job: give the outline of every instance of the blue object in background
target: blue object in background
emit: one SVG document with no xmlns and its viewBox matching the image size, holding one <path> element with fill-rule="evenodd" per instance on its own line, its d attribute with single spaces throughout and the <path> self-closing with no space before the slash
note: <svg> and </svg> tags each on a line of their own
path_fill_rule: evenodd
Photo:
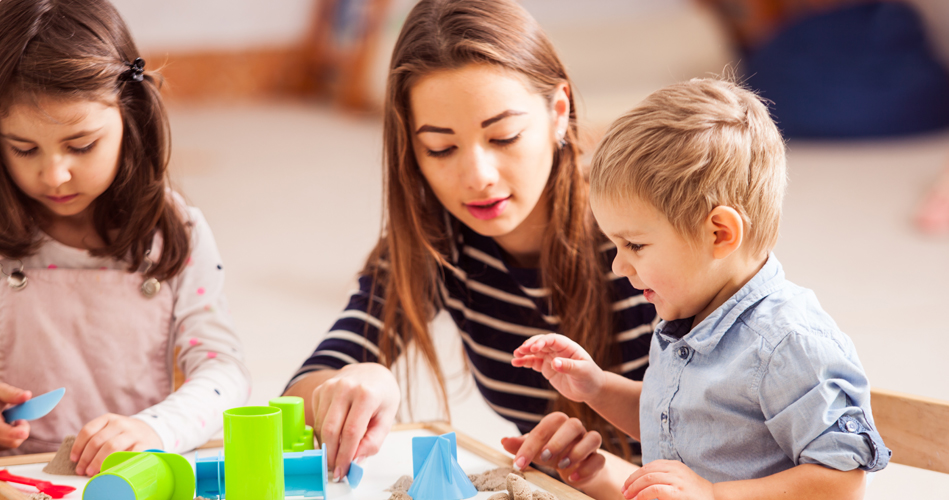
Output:
<svg viewBox="0 0 949 500">
<path fill-rule="evenodd" d="M 787 28 L 747 58 L 748 85 L 773 103 L 772 112 L 785 137 L 820 138 L 853 138 L 903 135 L 935 130 L 949 126 L 949 75 L 932 51 L 919 15 L 911 6 L 900 2 L 882 2 L 852 6 L 801 20 Z"/>
</svg>

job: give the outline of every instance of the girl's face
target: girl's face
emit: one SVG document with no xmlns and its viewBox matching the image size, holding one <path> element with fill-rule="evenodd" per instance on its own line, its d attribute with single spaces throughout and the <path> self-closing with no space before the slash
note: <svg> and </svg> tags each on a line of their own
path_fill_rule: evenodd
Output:
<svg viewBox="0 0 949 500">
<path fill-rule="evenodd" d="M 96 198 L 110 186 L 117 172 L 123 134 L 123 122 L 118 108 L 94 101 L 55 99 L 46 98 L 39 101 L 39 105 L 14 104 L 5 115 L 0 115 L 0 150 L 5 164 L 13 180 L 20 190 L 46 208 L 54 219 L 85 215 Z"/>
<path fill-rule="evenodd" d="M 546 204 L 542 198 L 551 171 L 555 144 L 567 128 L 569 109 L 566 84 L 562 84 L 556 93 L 553 105 L 544 97 L 530 90 L 520 76 L 493 66 L 471 64 L 458 69 L 435 72 L 420 79 L 410 90 L 414 152 L 421 171 L 438 199 L 450 213 L 478 233 L 492 237 L 513 256 L 539 254 L 542 238 L 548 219 Z"/>
</svg>

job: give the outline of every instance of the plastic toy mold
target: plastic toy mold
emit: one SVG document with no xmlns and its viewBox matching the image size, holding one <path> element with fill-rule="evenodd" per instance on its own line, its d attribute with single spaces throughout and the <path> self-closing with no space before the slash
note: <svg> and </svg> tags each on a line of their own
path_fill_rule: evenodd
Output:
<svg viewBox="0 0 949 500">
<path fill-rule="evenodd" d="M 109 455 L 102 464 L 102 472 L 93 477 L 86 485 L 82 495 L 83 500 L 191 500 L 194 496 L 195 477 L 190 464 L 183 456 L 160 452 L 116 452 Z"/>
<path fill-rule="evenodd" d="M 328 476 L 326 463 L 324 459 L 326 451 L 325 445 L 319 450 L 308 450 L 300 452 L 284 452 L 283 457 L 284 483 L 284 495 L 289 496 L 302 496 L 308 498 L 327 498 L 326 489 L 328 482 Z M 214 500 L 219 500 L 225 497 L 225 475 L 224 456 L 219 452 L 216 456 L 195 457 L 196 473 L 196 495 Z"/>
<path fill-rule="evenodd" d="M 61 400 L 65 392 L 65 388 L 60 388 L 38 396 L 34 397 L 24 403 L 8 408 L 2 412 L 4 420 L 9 423 L 19 420 L 36 420 L 48 414 Z"/>
<path fill-rule="evenodd" d="M 454 433 L 449 433 L 439 436 L 426 436 L 412 438 L 413 466 L 414 481 L 407 493 L 415 500 L 461 500 L 475 496 L 478 492 L 457 462 L 457 448 L 456 437 Z"/>
</svg>

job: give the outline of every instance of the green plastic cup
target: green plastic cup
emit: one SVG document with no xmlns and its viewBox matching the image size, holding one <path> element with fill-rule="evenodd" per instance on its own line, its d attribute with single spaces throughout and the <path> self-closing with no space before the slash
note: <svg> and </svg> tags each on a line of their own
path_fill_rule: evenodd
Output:
<svg viewBox="0 0 949 500">
<path fill-rule="evenodd" d="M 281 409 L 283 420 L 283 435 L 282 444 L 284 452 L 298 452 L 314 449 L 312 427 L 305 425 L 305 411 L 303 398 L 292 396 L 284 396 L 271 399 L 269 405 Z"/>
<path fill-rule="evenodd" d="M 117 452 L 109 455 L 102 464 L 102 472 L 91 479 L 84 489 L 82 499 L 87 500 L 191 500 L 194 496 L 194 474 L 188 461 L 183 456 L 172 454 L 144 452 Z"/>
<path fill-rule="evenodd" d="M 228 500 L 284 500 L 284 477 L 282 443 L 282 413 L 279 408 L 268 406 L 250 406 L 230 409 L 224 412 L 225 491 Z"/>
</svg>

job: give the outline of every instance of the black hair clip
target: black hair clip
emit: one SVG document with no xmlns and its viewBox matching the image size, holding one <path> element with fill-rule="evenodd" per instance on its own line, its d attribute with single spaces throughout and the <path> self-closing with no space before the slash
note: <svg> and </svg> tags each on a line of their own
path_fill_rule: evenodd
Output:
<svg viewBox="0 0 949 500">
<path fill-rule="evenodd" d="M 129 81 L 142 82 L 144 78 L 144 74 L 145 60 L 139 57 L 130 63 L 125 63 L 129 68 L 119 77 L 123 80 Z"/>
</svg>

